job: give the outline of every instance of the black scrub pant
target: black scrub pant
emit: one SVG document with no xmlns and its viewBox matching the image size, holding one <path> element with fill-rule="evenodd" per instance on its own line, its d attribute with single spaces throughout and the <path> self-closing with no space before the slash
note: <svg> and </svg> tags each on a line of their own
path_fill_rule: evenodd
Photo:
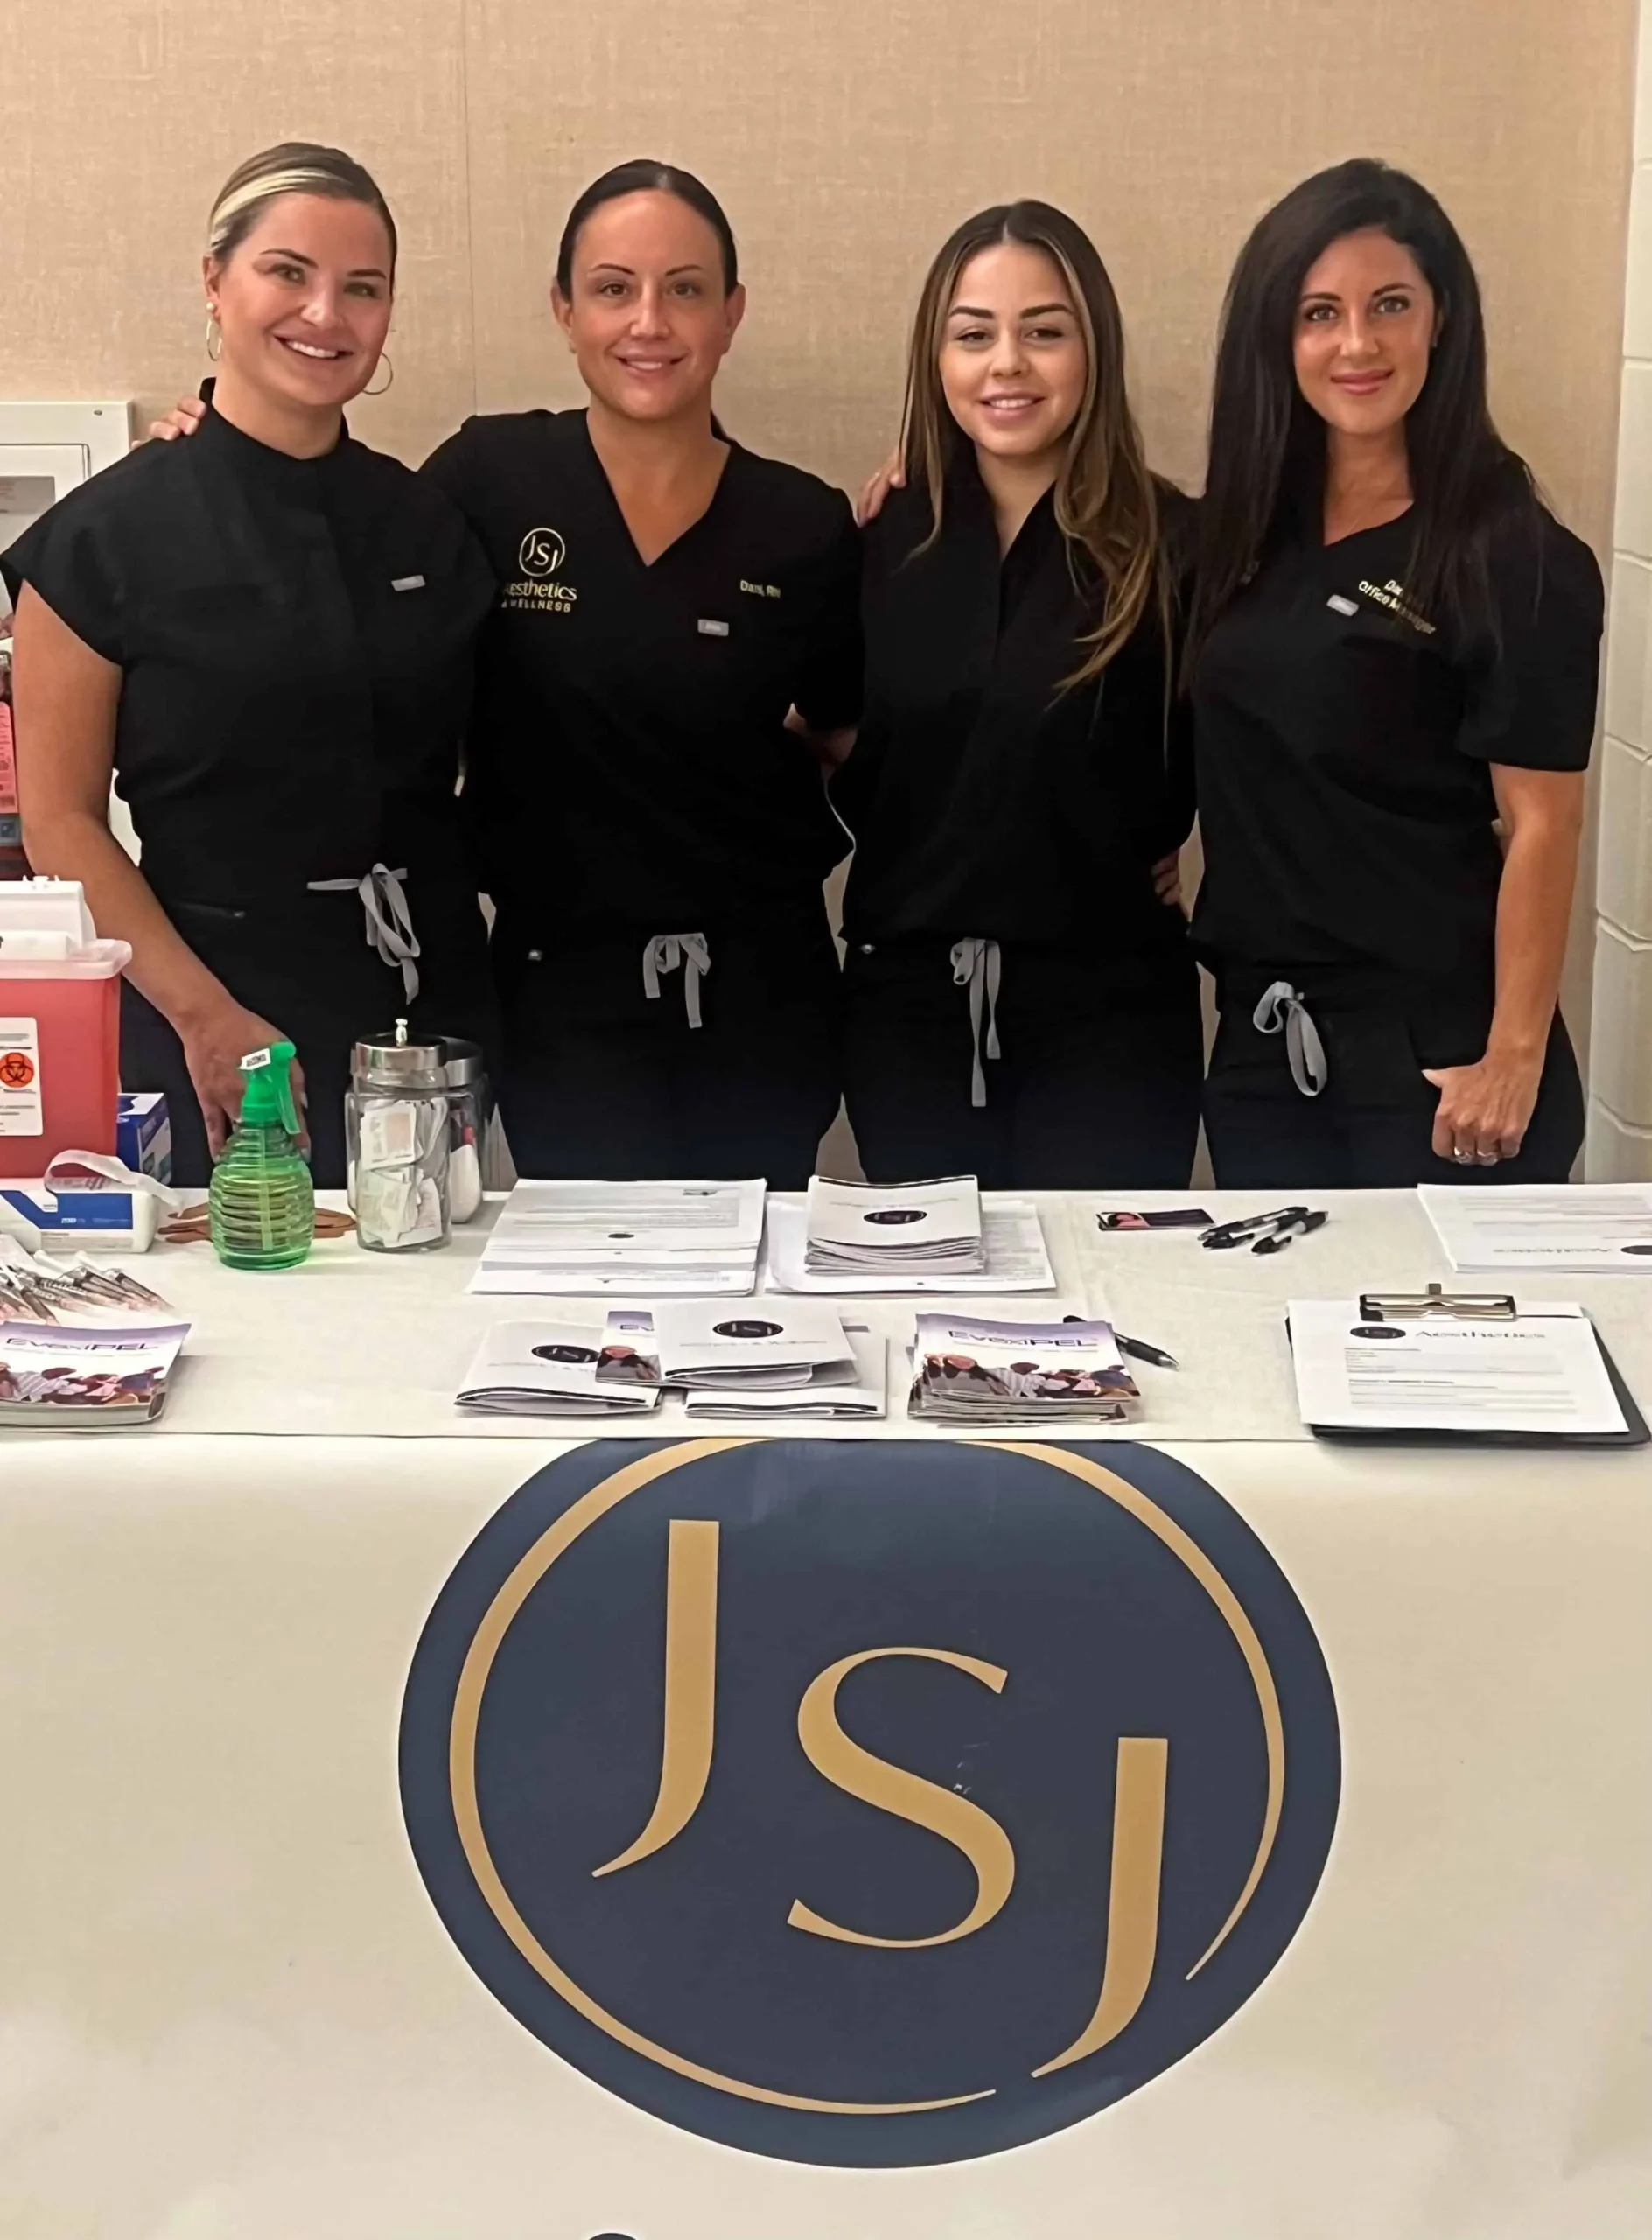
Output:
<svg viewBox="0 0 1652 2240">
<path fill-rule="evenodd" d="M 685 967 L 661 972 L 655 998 L 646 993 L 642 961 L 652 937 L 646 929 L 536 934 L 502 913 L 494 932 L 493 954 L 503 1016 L 504 1056 L 499 1100 L 510 1153 L 520 1175 L 538 1179 L 666 1180 L 765 1178 L 774 1189 L 802 1189 L 814 1170 L 820 1139 L 836 1116 L 841 1090 L 841 990 L 837 956 L 822 911 L 816 920 L 704 928 L 710 970 L 698 983 L 699 1026 L 690 1023 Z"/>
<path fill-rule="evenodd" d="M 1196 968 L 1182 947 L 1148 962 L 1031 944 L 1003 944 L 997 1019 L 1001 1056 L 983 1058 L 986 1104 L 972 1105 L 973 1041 L 969 988 L 955 984 L 948 940 L 922 936 L 851 947 L 845 967 L 846 1091 L 849 1115 L 867 1178 L 883 1184 L 967 1172 L 991 1189 L 1182 1188 L 1189 1180 L 1198 1134 L 1202 1044 Z"/>
<path fill-rule="evenodd" d="M 1420 985 L 1396 987 L 1378 996 L 1323 984 L 1308 967 L 1264 976 L 1222 976 L 1220 1022 L 1204 1096 L 1207 1138 L 1218 1186 L 1286 1191 L 1308 1188 L 1409 1187 L 1420 1184 L 1560 1183 L 1566 1180 L 1583 1142 L 1586 1105 L 1570 1036 L 1558 1013 L 1552 1025 L 1537 1100 L 1521 1151 L 1516 1157 L 1487 1166 L 1435 1156 L 1431 1138 L 1440 1092 L 1422 1070 L 1476 1063 L 1484 1054 L 1491 1016 L 1488 997 Z M 1273 977 L 1286 978 L 1304 996 L 1327 1054 L 1329 1082 L 1318 1097 L 1303 1096 L 1292 1077 L 1284 1034 L 1264 1034 L 1252 1023 L 1256 1003 Z"/>
<path fill-rule="evenodd" d="M 382 962 L 366 942 L 363 906 L 355 892 L 312 894 L 302 890 L 277 904 L 233 908 L 165 896 L 163 906 L 184 940 L 240 1004 L 267 1020 L 294 1045 L 304 1074 L 312 1178 L 318 1188 L 346 1186 L 344 1098 L 349 1085 L 351 1046 L 360 1037 L 386 1032 L 402 1017 L 415 1034 L 446 1033 L 478 1040 L 492 1060 L 497 1048 L 497 1017 L 487 963 L 486 928 L 474 887 L 428 885 L 410 875 L 405 891 L 421 953 L 419 995 L 409 1004 L 401 970 Z M 178 1034 L 162 1015 L 128 983 L 122 990 L 121 1082 L 126 1091 L 161 1090 L 166 1096 L 172 1130 L 174 1184 L 186 1188 L 205 1187 L 212 1166 L 205 1124 Z"/>
</svg>

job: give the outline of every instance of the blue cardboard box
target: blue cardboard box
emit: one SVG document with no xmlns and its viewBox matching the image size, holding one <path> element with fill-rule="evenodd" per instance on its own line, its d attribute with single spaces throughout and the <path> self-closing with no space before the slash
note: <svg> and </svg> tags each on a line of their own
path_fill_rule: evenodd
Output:
<svg viewBox="0 0 1652 2240">
<path fill-rule="evenodd" d="M 166 1186 L 172 1180 L 172 1139 L 166 1097 L 158 1091 L 120 1095 L 117 1104 L 116 1156 L 132 1171 L 144 1173 Z"/>
</svg>

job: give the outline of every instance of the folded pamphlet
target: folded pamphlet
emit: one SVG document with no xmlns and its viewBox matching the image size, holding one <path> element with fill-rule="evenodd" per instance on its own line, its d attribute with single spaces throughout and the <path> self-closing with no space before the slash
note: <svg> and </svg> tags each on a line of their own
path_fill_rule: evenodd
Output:
<svg viewBox="0 0 1652 2240">
<path fill-rule="evenodd" d="M 926 1270 L 886 1266 L 857 1270 L 811 1271 L 807 1265 L 806 1208 L 775 1200 L 769 1200 L 764 1296 L 802 1293 L 858 1297 L 917 1293 L 1001 1295 L 1027 1292 L 1054 1292 L 1056 1283 L 1036 1205 L 1027 1200 L 1005 1199 L 984 1201 L 982 1224 L 984 1268 L 972 1274 L 955 1266 Z"/>
<path fill-rule="evenodd" d="M 847 1320 L 843 1326 L 855 1362 L 853 1382 L 810 1384 L 802 1388 L 743 1386 L 738 1389 L 690 1390 L 685 1397 L 685 1414 L 697 1421 L 881 1420 L 886 1414 L 886 1342 L 862 1324 Z"/>
<path fill-rule="evenodd" d="M 804 1268 L 812 1274 L 870 1271 L 925 1274 L 950 1270 L 966 1274 L 980 1274 L 985 1267 L 980 1193 L 976 1178 L 962 1176 L 887 1187 L 816 1176 L 808 1186 Z"/>
<path fill-rule="evenodd" d="M 0 1325 L 0 1428 L 116 1431 L 155 1422 L 164 1407 L 172 1373 L 190 1326 L 180 1322 L 142 1327 L 80 1326 L 10 1320 Z"/>
<path fill-rule="evenodd" d="M 506 1322 L 495 1325 L 486 1334 L 456 1396 L 456 1405 L 473 1412 L 505 1415 L 639 1415 L 653 1410 L 660 1400 L 659 1388 L 597 1382 L 605 1340 L 599 1325 Z"/>
<path fill-rule="evenodd" d="M 652 1306 L 649 1354 L 662 1384 L 690 1389 L 738 1390 L 760 1387 L 780 1390 L 855 1382 L 858 1366 L 838 1309 L 828 1301 L 801 1298 L 759 1303 L 659 1301 Z M 621 1340 L 633 1335 L 631 1316 L 610 1314 L 609 1337 Z"/>
<path fill-rule="evenodd" d="M 1026 1324 L 926 1312 L 918 1316 L 909 1416 L 945 1424 L 1020 1424 L 1124 1420 L 1140 1396 L 1109 1324 L 1102 1321 Z"/>
</svg>

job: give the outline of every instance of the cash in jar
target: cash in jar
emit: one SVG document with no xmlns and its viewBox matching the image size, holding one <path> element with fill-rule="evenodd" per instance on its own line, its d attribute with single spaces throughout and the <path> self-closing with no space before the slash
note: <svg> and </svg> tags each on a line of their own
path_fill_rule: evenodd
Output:
<svg viewBox="0 0 1652 2240">
<path fill-rule="evenodd" d="M 433 1250 L 450 1242 L 449 1116 L 444 1044 L 441 1040 L 410 1041 L 405 1019 L 398 1019 L 392 1032 L 360 1040 L 353 1046 L 352 1084 L 345 1102 L 351 1202 L 356 1217 L 358 1242 L 369 1250 L 393 1252 Z"/>
</svg>

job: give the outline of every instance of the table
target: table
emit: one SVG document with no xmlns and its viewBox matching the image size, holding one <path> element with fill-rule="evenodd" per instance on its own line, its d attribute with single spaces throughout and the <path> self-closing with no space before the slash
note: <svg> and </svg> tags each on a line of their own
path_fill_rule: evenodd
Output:
<svg viewBox="0 0 1652 2240">
<path fill-rule="evenodd" d="M 1279 1408 L 1278 1309 L 1287 1292 L 1424 1281 L 1443 1270 L 1409 1197 L 1336 1200 L 1331 1225 L 1275 1262 L 1228 1255 L 1217 1278 L 1160 1235 L 1097 1237 L 1088 1200 L 1049 1206 L 1059 1275 L 1074 1308 L 1100 1303 L 1190 1363 L 1138 1435 L 1201 1474 L 1263 1538 L 1312 1619 L 1337 1692 L 1345 1787 L 1328 1867 L 1303 1926 L 1259 1991 L 1185 2060 L 1102 2114 L 1006 2154 L 905 2170 L 822 2169 L 736 2152 L 640 2113 L 554 2056 L 500 2008 L 438 1922 L 411 1860 L 398 1805 L 394 1740 L 410 1662 L 430 1607 L 471 1539 L 508 1496 L 571 1442 L 528 1427 L 458 1423 L 444 1404 L 480 1323 L 518 1306 L 461 1297 L 473 1243 L 410 1266 L 337 1248 L 291 1278 L 230 1279 L 196 1251 L 144 1264 L 198 1320 L 192 1366 L 163 1429 L 127 1440 L 10 1438 L 0 1486 L 0 1675 L 8 1833 L 1 1851 L 0 2235 L 13 2240 L 1641 2240 L 1652 2214 L 1652 2115 L 1643 2030 L 1652 1979 L 1652 1454 L 1357 1451 L 1308 1442 Z M 1643 1403 L 1652 1393 L 1652 1284 L 1631 1278 L 1580 1285 Z M 1193 1362 L 1258 1396 L 1241 1438 L 1197 1436 Z M 279 1391 L 255 1358 L 284 1330 Z M 1260 1200 L 1206 1197 L 1224 1218 Z M 238 1408 L 267 1436 L 233 1432 Z"/>
</svg>

